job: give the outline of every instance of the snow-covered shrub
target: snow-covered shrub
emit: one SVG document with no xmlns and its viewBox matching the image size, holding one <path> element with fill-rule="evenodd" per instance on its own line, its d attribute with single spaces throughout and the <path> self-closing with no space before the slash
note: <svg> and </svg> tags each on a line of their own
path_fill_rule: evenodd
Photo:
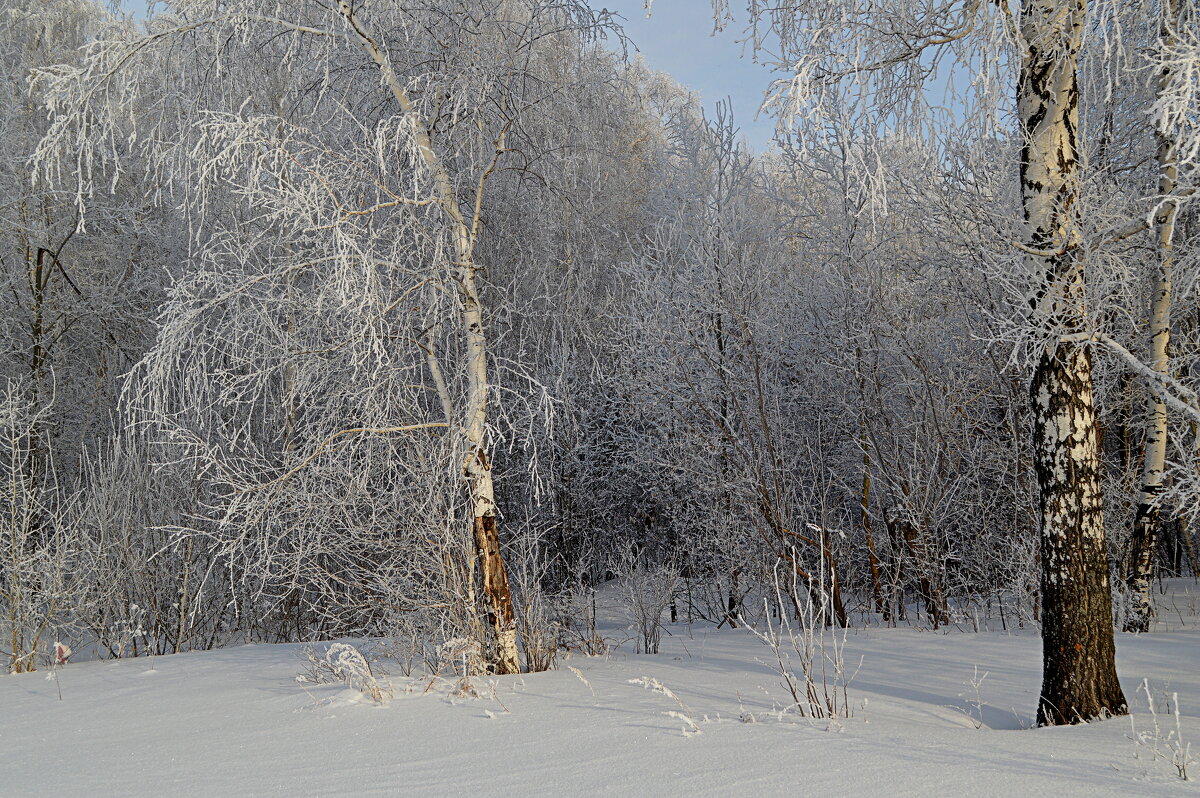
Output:
<svg viewBox="0 0 1200 798">
<path fill-rule="evenodd" d="M 369 698 L 376 704 L 384 704 L 393 697 L 391 686 L 381 683 L 367 657 L 355 646 L 344 643 L 332 643 L 321 657 L 312 646 L 304 650 L 308 664 L 306 671 L 296 678 L 302 684 L 323 684 L 342 683 Z"/>
<path fill-rule="evenodd" d="M 478 698 L 480 694 L 475 688 L 471 681 L 472 676 L 483 672 L 484 666 L 481 647 L 478 640 L 470 638 L 454 638 L 447 640 L 438 647 L 438 663 L 435 676 L 441 676 L 445 670 L 458 679 L 451 694 L 456 697 L 469 697 Z"/>
<path fill-rule="evenodd" d="M 775 574 L 775 598 L 778 609 L 778 623 L 772 623 L 770 608 L 764 613 L 766 630 L 749 627 L 771 650 L 774 661 L 772 665 L 781 677 L 791 699 L 790 707 L 806 717 L 825 719 L 849 718 L 852 714 L 847 687 L 853 676 L 847 673 L 844 650 L 848 627 L 836 628 L 826 622 L 830 619 L 829 592 L 823 583 L 801 586 L 799 577 L 790 569 L 786 576 L 777 568 Z"/>
<path fill-rule="evenodd" d="M 28 384 L 19 380 L 9 380 L 0 391 L 0 581 L 0 653 L 8 671 L 18 673 L 35 670 L 39 656 L 45 654 L 46 637 L 53 632 L 63 634 L 73 624 L 75 603 L 89 577 L 78 537 L 67 534 L 66 519 L 73 496 L 58 485 L 49 435 L 51 405 L 33 402 Z"/>
<path fill-rule="evenodd" d="M 412 676 L 414 671 L 422 667 L 432 672 L 437 666 L 437 653 L 431 641 L 431 630 L 435 625 L 430 613 L 415 610 L 411 612 L 400 612 L 389 618 L 387 622 L 388 633 L 382 644 L 382 654 L 398 663 L 401 670 L 405 676 Z"/>
<path fill-rule="evenodd" d="M 1162 702 L 1163 711 L 1174 717 L 1173 728 L 1168 728 L 1164 733 L 1160 720 L 1160 711 L 1152 694 L 1148 680 L 1144 679 L 1141 685 L 1141 691 L 1145 695 L 1152 720 L 1152 729 L 1137 731 L 1134 715 L 1130 713 L 1131 732 L 1135 747 L 1135 758 L 1139 757 L 1143 749 L 1149 752 L 1153 762 L 1161 759 L 1173 766 L 1179 778 L 1186 781 L 1190 779 L 1188 767 L 1196 763 L 1197 759 L 1192 753 L 1191 742 L 1184 740 L 1183 736 L 1178 698 L 1178 693 L 1164 694 Z"/>
<path fill-rule="evenodd" d="M 439 675 L 448 670 L 451 674 L 466 678 L 481 671 L 482 650 L 478 641 L 470 638 L 452 638 L 444 642 L 438 647 L 437 664 L 436 671 Z"/>
<path fill-rule="evenodd" d="M 626 570 L 624 594 L 632 627 L 638 634 L 639 653 L 658 654 L 663 627 L 662 616 L 673 600 L 681 580 L 679 569 L 671 564 L 664 564 L 648 567 L 633 563 Z"/>
<path fill-rule="evenodd" d="M 588 656 L 598 656 L 608 652 L 610 641 L 598 632 L 596 621 L 597 612 L 596 601 L 597 590 L 593 587 L 582 583 L 573 585 L 562 591 L 555 597 L 557 616 L 556 627 L 559 633 L 559 647 L 580 652 Z"/>
</svg>

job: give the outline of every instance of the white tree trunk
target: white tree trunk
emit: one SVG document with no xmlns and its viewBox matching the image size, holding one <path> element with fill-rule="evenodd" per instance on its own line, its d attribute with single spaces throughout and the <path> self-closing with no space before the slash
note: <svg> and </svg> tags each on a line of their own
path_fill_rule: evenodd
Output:
<svg viewBox="0 0 1200 798">
<path fill-rule="evenodd" d="M 1034 453 L 1040 489 L 1043 653 L 1044 673 L 1037 718 L 1040 725 L 1073 723 L 1128 711 L 1116 674 L 1111 604 L 1090 352 L 1078 344 L 1061 342 L 1061 334 L 1086 324 L 1082 265 L 1071 251 L 1079 235 L 1073 220 L 1078 158 L 1077 140 L 1079 113 L 1078 56 L 1086 13 L 1085 0 L 1033 0 L 1023 5 L 1021 16 L 1022 59 L 1017 100 L 1024 141 L 1020 175 L 1030 250 L 1051 254 L 1031 256 L 1045 278 L 1034 308 L 1049 340 L 1041 354 L 1031 387 L 1034 410 Z"/>
<path fill-rule="evenodd" d="M 347 0 L 339 0 L 338 9 L 368 53 L 380 68 L 386 84 L 409 121 L 421 156 L 433 179 L 437 204 L 448 217 L 455 254 L 453 274 L 461 302 L 461 317 L 466 337 L 468 393 L 462 424 L 467 450 L 463 468 L 473 510 L 473 538 L 480 563 L 488 620 L 493 632 L 495 649 L 492 664 L 497 673 L 520 673 L 518 645 L 513 604 L 498 535 L 495 496 L 491 467 L 486 451 L 486 432 L 488 400 L 490 389 L 487 342 L 476 278 L 478 270 L 473 254 L 478 229 L 480 196 L 492 164 L 478 182 L 474 217 L 470 222 L 460 206 L 450 175 L 434 147 L 427 125 L 415 107 L 385 54 L 361 24 Z"/>
<path fill-rule="evenodd" d="M 1140 494 L 1127 558 L 1125 578 L 1129 597 L 1128 615 L 1123 630 L 1136 633 L 1149 631 L 1154 617 L 1154 609 L 1151 590 L 1160 519 L 1159 499 L 1164 489 L 1164 475 L 1168 437 L 1167 405 L 1157 393 L 1151 392 L 1148 402 L 1150 419 L 1146 432 Z M 1167 199 L 1154 218 L 1159 258 L 1151 299 L 1150 320 L 1151 368 L 1160 375 L 1169 376 L 1173 265 L 1173 239 L 1178 200 Z M 1176 138 L 1173 133 L 1160 130 L 1158 134 L 1159 195 L 1167 198 L 1177 190 Z M 1178 0 L 1164 0 L 1160 30 L 1160 46 L 1165 49 L 1173 47 L 1179 13 Z M 1171 68 L 1163 66 L 1157 88 L 1161 97 L 1165 93 L 1173 78 Z"/>
</svg>

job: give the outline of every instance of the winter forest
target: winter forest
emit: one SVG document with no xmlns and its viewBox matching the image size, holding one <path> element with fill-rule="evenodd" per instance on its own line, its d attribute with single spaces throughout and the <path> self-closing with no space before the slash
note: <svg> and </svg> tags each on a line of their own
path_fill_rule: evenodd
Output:
<svg viewBox="0 0 1200 798">
<path fill-rule="evenodd" d="M 946 699 L 929 698 L 951 730 L 1013 728 L 1021 752 L 1062 744 L 1101 758 L 1036 777 L 1114 795 L 1181 790 L 1200 713 L 1200 214 L 1200 4 L 1192 0 L 695 0 L 694 14 L 737 35 L 771 74 L 752 101 L 777 128 L 771 146 L 752 149 L 728 103 L 709 104 L 641 58 L 619 15 L 581 0 L 169 0 L 142 12 L 96 0 L 0 0 L 1 113 L 0 660 L 0 705 L 17 732 L 48 711 L 106 713 L 104 675 L 185 668 L 159 700 L 168 708 L 198 680 L 238 682 L 216 664 L 269 657 L 289 701 L 339 707 L 339 727 L 445 721 L 453 738 L 481 711 L 538 727 L 526 690 L 593 710 L 609 689 L 702 776 L 701 731 L 790 760 L 800 738 L 754 738 L 785 727 L 818 741 L 833 727 L 867 745 L 908 722 L 872 685 L 945 674 Z M 514 760 L 497 752 L 480 783 L 517 794 L 596 794 L 578 782 L 494 781 Z M 727 779 L 614 788 L 613 794 L 777 794 Z M 437 784 L 398 780 L 377 794 L 440 794 Z M 356 719 L 341 689 L 389 712 Z M 334 787 L 303 783 L 279 794 L 338 794 Z M 718 721 L 698 692 L 733 705 Z M 755 696 L 720 686 L 737 671 Z M 50 789 L 30 775 L 12 795 Z M 559 737 L 583 719 L 546 720 Z M 1086 724 L 1053 737 L 1032 727 Z"/>
</svg>

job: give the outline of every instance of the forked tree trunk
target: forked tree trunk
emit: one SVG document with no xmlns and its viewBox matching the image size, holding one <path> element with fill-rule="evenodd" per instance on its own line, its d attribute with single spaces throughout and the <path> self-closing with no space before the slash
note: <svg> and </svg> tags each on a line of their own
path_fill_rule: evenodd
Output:
<svg viewBox="0 0 1200 798">
<path fill-rule="evenodd" d="M 1140 495 L 1129 547 L 1124 576 L 1129 597 L 1128 613 L 1124 625 L 1125 632 L 1149 632 L 1155 615 L 1151 591 L 1160 525 L 1159 499 L 1163 491 L 1168 433 L 1167 406 L 1156 393 L 1151 392 L 1149 402 L 1150 419 L 1146 434 Z M 1170 368 L 1170 349 L 1174 228 L 1178 207 L 1177 201 L 1167 199 L 1154 220 L 1159 259 L 1151 300 L 1150 319 L 1151 367 L 1160 374 L 1168 375 Z M 1158 132 L 1159 195 L 1170 197 L 1177 189 L 1176 140 L 1174 134 Z M 1179 9 L 1177 0 L 1164 0 L 1160 30 L 1160 47 L 1165 49 L 1174 45 Z M 1164 94 L 1173 79 L 1172 71 L 1164 66 L 1159 76 L 1158 95 Z"/>
<path fill-rule="evenodd" d="M 841 628 L 848 628 L 848 619 L 841 593 L 838 565 L 832 550 L 832 540 L 827 528 L 821 527 L 820 536 L 823 564 L 829 576 L 829 608 L 825 615 L 824 621 L 827 626 L 831 626 L 835 623 Z"/>
<path fill-rule="evenodd" d="M 918 574 L 917 587 L 918 595 L 925 608 L 931 627 L 936 630 L 949 623 L 949 611 L 940 581 L 930 576 L 936 572 L 936 565 L 930 553 L 927 532 L 918 530 L 916 526 L 907 520 L 898 520 L 893 522 L 898 526 L 905 546 L 911 555 Z"/>
<path fill-rule="evenodd" d="M 455 252 L 452 277 L 457 287 L 461 305 L 461 320 L 465 329 L 466 347 L 467 400 L 461 430 L 467 443 L 463 472 L 469 491 L 473 514 L 473 540 L 482 578 L 485 608 L 493 636 L 494 651 L 488 657 L 495 672 L 505 674 L 520 673 L 518 644 L 514 608 L 498 534 L 495 495 L 491 466 L 486 451 L 486 428 L 489 391 L 488 355 L 482 308 L 476 280 L 478 269 L 473 257 L 479 221 L 479 203 L 487 173 L 478 181 L 474 217 L 469 221 L 461 206 L 445 164 L 434 147 L 425 122 L 413 104 L 387 57 L 357 18 L 348 0 L 338 0 L 338 9 L 363 48 L 380 67 L 385 82 L 411 126 L 419 152 L 433 179 L 436 202 L 448 219 Z"/>
<path fill-rule="evenodd" d="M 1045 279 L 1034 308 L 1050 337 L 1041 354 L 1031 386 L 1034 415 L 1034 455 L 1040 491 L 1043 654 L 1043 681 L 1038 710 L 1039 726 L 1074 723 L 1127 712 L 1127 705 L 1116 675 L 1111 602 L 1090 352 L 1079 345 L 1057 342 L 1057 337 L 1086 324 L 1082 267 L 1071 251 L 1078 237 L 1072 218 L 1075 194 L 1079 92 L 1077 66 L 1086 0 L 1031 0 L 1022 5 L 1021 28 L 1024 49 L 1017 93 L 1018 112 L 1024 138 L 1020 168 L 1023 203 L 1029 230 L 1028 250 Z"/>
<path fill-rule="evenodd" d="M 894 623 L 895 620 L 906 621 L 907 615 L 905 593 L 903 581 L 905 577 L 904 560 L 906 549 L 899 529 L 898 518 L 892 508 L 888 507 L 884 512 L 884 518 L 894 562 L 891 572 L 889 591 L 889 607 L 895 606 L 894 618 L 889 616 L 888 621 Z"/>
</svg>

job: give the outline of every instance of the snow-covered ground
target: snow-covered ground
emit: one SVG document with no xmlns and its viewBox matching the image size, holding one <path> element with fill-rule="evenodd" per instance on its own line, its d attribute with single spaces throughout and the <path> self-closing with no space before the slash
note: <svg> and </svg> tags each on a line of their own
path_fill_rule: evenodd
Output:
<svg viewBox="0 0 1200 798">
<path fill-rule="evenodd" d="M 300 687 L 295 680 L 306 664 L 301 645 L 248 646 L 158 658 L 72 663 L 62 670 L 60 686 L 43 672 L 0 678 L 0 796 L 353 795 L 627 796 L 910 795 L 997 796 L 1198 795 L 1197 782 L 1182 782 L 1150 743 L 1138 744 L 1128 718 L 1074 727 L 1030 729 L 1041 676 L 1037 634 L 934 632 L 901 628 L 851 631 L 845 646 L 846 659 L 857 672 L 848 690 L 853 717 L 832 725 L 771 711 L 786 698 L 768 648 L 746 631 L 674 625 L 658 656 L 634 655 L 631 641 L 606 657 L 571 657 L 553 672 L 475 681 L 482 698 L 453 698 L 446 686 L 392 676 L 396 697 L 384 707 L 371 705 L 343 686 Z M 1140 683 L 1147 678 L 1156 697 L 1177 691 L 1184 739 L 1200 741 L 1200 585 L 1179 579 L 1154 635 L 1118 637 L 1118 665 L 1138 733 L 1155 733 Z M 657 679 L 687 704 L 702 733 L 684 735 L 684 721 L 663 713 L 682 710 L 672 699 L 629 682 L 644 677 Z M 1175 728 L 1173 715 L 1159 717 L 1160 736 Z M 1157 751 L 1171 756 L 1165 740 Z"/>
</svg>

